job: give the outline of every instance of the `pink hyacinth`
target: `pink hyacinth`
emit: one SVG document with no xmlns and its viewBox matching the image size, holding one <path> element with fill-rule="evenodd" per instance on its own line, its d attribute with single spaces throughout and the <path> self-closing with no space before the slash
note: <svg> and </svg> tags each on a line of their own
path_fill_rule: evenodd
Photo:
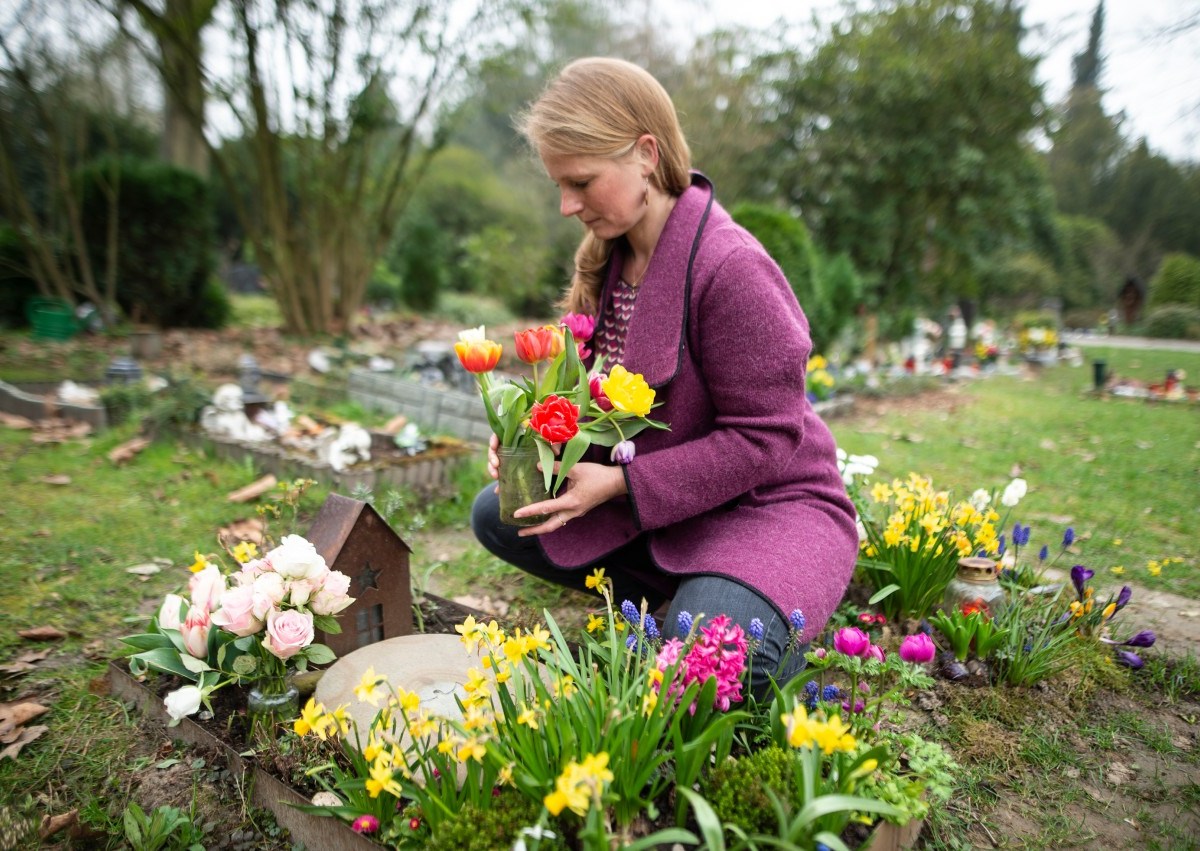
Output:
<svg viewBox="0 0 1200 851">
<path fill-rule="evenodd" d="M 696 641 L 681 662 L 679 661 L 684 645 L 679 639 L 671 639 L 665 643 L 656 658 L 656 665 L 661 671 L 679 662 L 674 682 L 669 692 L 672 697 L 677 697 L 693 682 L 706 683 L 711 676 L 717 680 L 717 691 L 713 705 L 722 711 L 728 711 L 732 702 L 741 701 L 741 676 L 745 668 L 748 643 L 742 628 L 731 622 L 728 616 L 720 615 L 700 628 Z M 694 714 L 696 705 L 689 706 L 689 712 Z"/>
<path fill-rule="evenodd" d="M 858 628 L 852 627 L 844 627 L 835 633 L 833 644 L 835 650 L 848 656 L 863 657 L 867 656 L 871 645 L 868 635 Z"/>
</svg>

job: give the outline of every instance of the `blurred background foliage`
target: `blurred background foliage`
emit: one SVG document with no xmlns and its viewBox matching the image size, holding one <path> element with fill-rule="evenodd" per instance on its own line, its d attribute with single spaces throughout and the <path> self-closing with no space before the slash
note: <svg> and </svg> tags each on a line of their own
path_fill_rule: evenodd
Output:
<svg viewBox="0 0 1200 851">
<path fill-rule="evenodd" d="M 618 55 L 649 68 L 674 96 L 698 167 L 714 180 L 722 203 L 775 255 L 809 317 L 818 348 L 855 345 L 868 315 L 884 335 L 909 333 L 914 315 L 941 317 L 955 304 L 970 316 L 1006 317 L 1051 306 L 1073 328 L 1107 322 L 1123 286 L 1140 294 L 1126 330 L 1194 337 L 1200 304 L 1200 163 L 1173 161 L 1155 152 L 1104 107 L 1103 3 L 1074 59 L 1072 88 L 1062 103 L 1047 103 L 1038 81 L 1038 57 L 1027 51 L 1021 3 L 1010 0 L 902 0 L 852 7 L 804 32 L 724 29 L 682 46 L 661 12 L 647 8 L 623 11 L 596 0 L 363 0 L 281 4 L 265 0 L 29 0 L 0 34 L 0 323 L 20 325 L 29 295 L 96 304 L 109 322 L 218 325 L 229 315 L 218 282 L 247 267 L 278 304 L 287 331 L 336 334 L 366 308 L 438 312 L 460 321 L 549 316 L 569 276 L 580 225 L 559 216 L 557 192 L 513 131 L 513 119 L 563 63 L 581 55 Z"/>
</svg>

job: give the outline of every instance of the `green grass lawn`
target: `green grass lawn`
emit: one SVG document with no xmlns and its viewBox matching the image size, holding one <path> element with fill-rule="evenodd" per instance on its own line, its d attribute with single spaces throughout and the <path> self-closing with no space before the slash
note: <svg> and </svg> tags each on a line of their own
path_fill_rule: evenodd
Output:
<svg viewBox="0 0 1200 851">
<path fill-rule="evenodd" d="M 1079 540 L 1066 556 L 1101 572 L 1121 568 L 1120 577 L 1146 587 L 1200 599 L 1200 576 L 1195 528 L 1200 518 L 1200 407 L 1194 404 L 1097 397 L 1091 393 L 1092 368 L 1060 366 L 1043 370 L 1035 381 L 998 376 L 960 384 L 950 410 L 946 405 L 904 406 L 902 415 L 875 417 L 850 416 L 830 423 L 840 446 L 853 454 L 874 454 L 881 460 L 877 477 L 889 479 L 915 471 L 932 477 L 936 486 L 950 489 L 954 498 L 965 498 L 978 488 L 1000 492 L 1015 474 L 1028 480 L 1029 492 L 1010 518 L 1032 526 L 1031 551 L 1046 543 L 1055 552 L 1067 527 L 1073 527 Z M 1104 357 L 1111 373 L 1160 382 L 1168 368 L 1184 368 L 1193 384 L 1200 375 L 1200 354 L 1116 349 L 1087 349 L 1088 358 Z M 1150 576 L 1146 563 L 1171 557 L 1184 559 L 1163 569 L 1158 577 Z"/>
</svg>

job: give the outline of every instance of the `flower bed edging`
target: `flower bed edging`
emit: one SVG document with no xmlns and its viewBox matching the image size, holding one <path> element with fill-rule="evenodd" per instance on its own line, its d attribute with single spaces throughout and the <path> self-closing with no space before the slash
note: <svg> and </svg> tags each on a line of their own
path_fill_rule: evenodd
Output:
<svg viewBox="0 0 1200 851">
<path fill-rule="evenodd" d="M 97 432 L 107 428 L 107 412 L 105 406 L 89 406 L 66 403 L 56 399 L 58 383 L 42 382 L 20 385 L 15 385 L 0 381 L 0 411 L 34 420 L 55 416 L 86 422 Z"/>
<path fill-rule="evenodd" d="M 172 738 L 190 745 L 214 749 L 223 756 L 230 771 L 250 780 L 249 787 L 251 802 L 272 812 L 278 824 L 289 831 L 293 840 L 311 848 L 333 851 L 378 851 L 379 846 L 336 819 L 317 816 L 296 809 L 294 805 L 305 805 L 311 803 L 252 761 L 242 757 L 230 746 L 187 717 L 175 727 L 165 729 Z M 113 660 L 108 665 L 108 682 L 113 695 L 131 703 L 147 717 L 166 725 L 169 720 L 160 698 L 123 669 L 121 661 Z"/>
</svg>

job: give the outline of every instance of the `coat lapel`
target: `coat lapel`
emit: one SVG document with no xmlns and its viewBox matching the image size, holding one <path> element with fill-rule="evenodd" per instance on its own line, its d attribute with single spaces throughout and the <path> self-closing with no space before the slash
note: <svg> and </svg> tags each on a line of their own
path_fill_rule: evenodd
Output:
<svg viewBox="0 0 1200 851">
<path fill-rule="evenodd" d="M 687 277 L 698 230 L 703 226 L 713 191 L 712 183 L 700 173 L 693 173 L 693 185 L 679 198 L 661 234 L 649 267 L 640 287 L 625 341 L 623 365 L 632 372 L 641 373 L 651 387 L 662 387 L 674 378 L 681 364 L 687 342 L 686 335 L 688 286 Z M 606 285 L 605 299 L 611 298 L 611 290 L 620 274 L 625 258 L 622 254 L 615 257 Z"/>
</svg>

